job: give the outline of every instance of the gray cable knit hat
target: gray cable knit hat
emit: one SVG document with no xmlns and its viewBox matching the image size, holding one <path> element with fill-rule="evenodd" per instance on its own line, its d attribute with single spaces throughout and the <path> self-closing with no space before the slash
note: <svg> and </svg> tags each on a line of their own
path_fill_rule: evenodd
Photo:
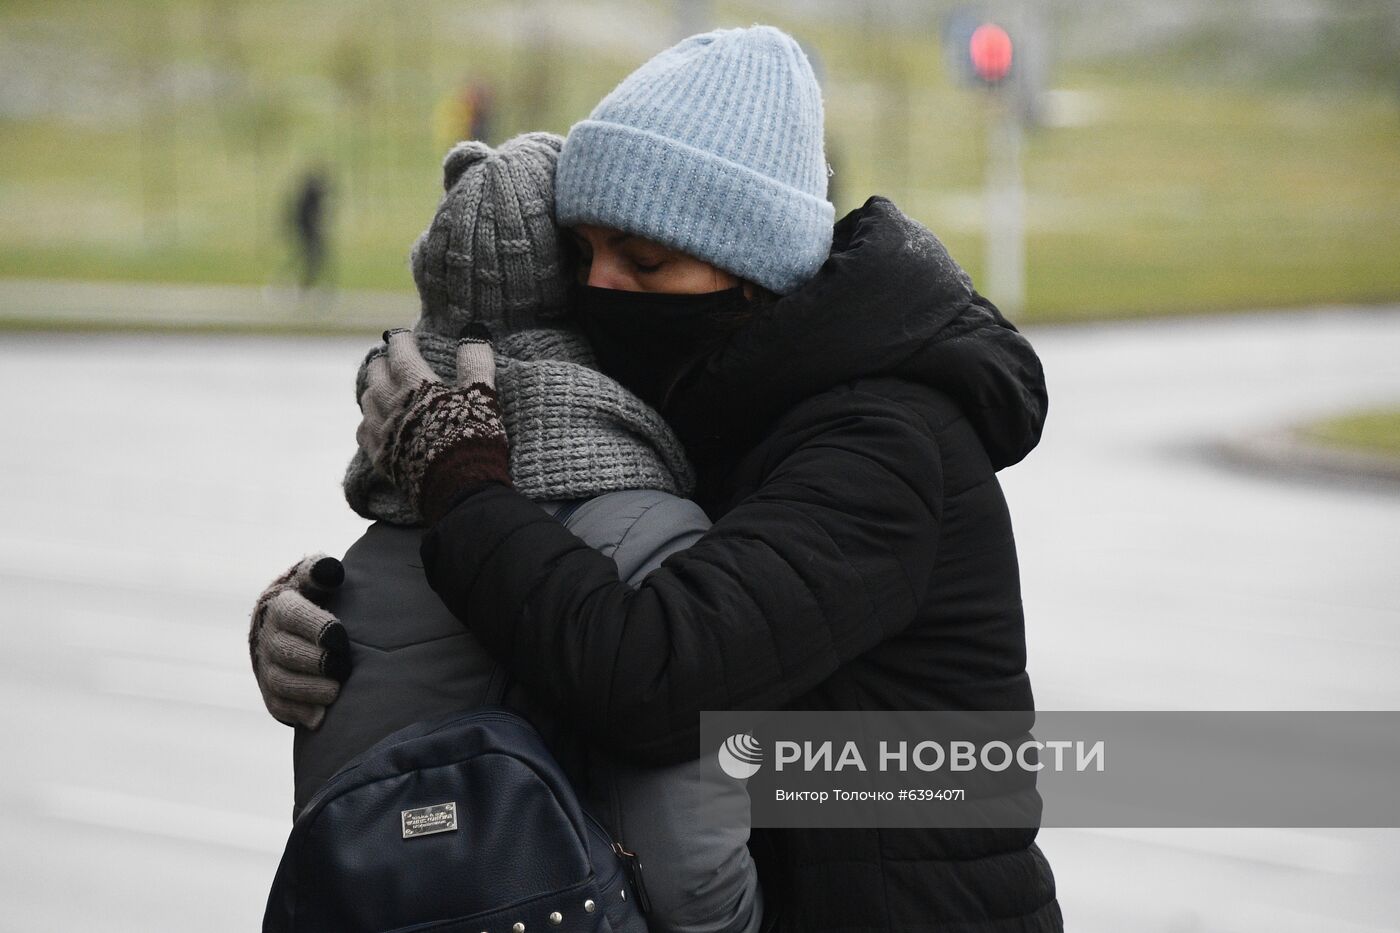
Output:
<svg viewBox="0 0 1400 933">
<path fill-rule="evenodd" d="M 438 376 L 449 383 L 455 381 L 455 348 L 463 327 L 473 323 L 490 328 L 497 356 L 497 390 L 510 447 L 510 470 L 516 490 L 537 501 L 578 499 L 624 489 L 656 489 L 689 496 L 695 479 L 682 445 L 660 415 L 598 368 L 588 341 L 564 320 L 569 277 L 553 212 L 554 173 L 562 138 L 535 132 L 512 139 L 496 150 L 478 142 L 459 143 L 444 160 L 445 193 L 431 224 L 412 249 L 411 264 L 422 302 L 422 315 L 415 328 L 419 350 Z M 421 518 L 393 483 L 374 468 L 363 448 L 357 449 L 342 482 L 348 504 L 363 517 L 404 525 L 421 524 Z M 356 400 L 363 394 L 368 363 L 384 349 L 379 344 L 366 355 L 356 379 Z"/>
<path fill-rule="evenodd" d="M 553 179 L 563 138 L 539 131 L 515 137 L 496 150 L 479 141 L 460 142 L 444 157 L 444 195 L 431 224 L 413 246 L 410 263 L 421 300 L 421 318 L 414 330 L 457 337 L 466 323 L 478 322 L 497 334 L 534 326 L 540 321 L 560 317 L 565 313 L 568 283 L 562 236 L 555 222 Z"/>
</svg>

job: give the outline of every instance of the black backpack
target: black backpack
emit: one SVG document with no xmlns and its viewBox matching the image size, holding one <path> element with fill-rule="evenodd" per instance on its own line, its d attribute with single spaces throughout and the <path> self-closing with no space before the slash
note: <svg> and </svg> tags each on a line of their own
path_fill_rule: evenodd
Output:
<svg viewBox="0 0 1400 933">
<path fill-rule="evenodd" d="M 391 734 L 342 768 L 315 796 L 296 819 L 274 881 L 264 918 L 263 931 L 336 931 L 426 931 L 460 933 L 646 933 L 639 891 L 630 875 L 632 857 L 613 844 L 606 830 L 582 808 L 570 783 L 535 728 L 520 715 L 497 705 L 417 723 Z"/>
</svg>

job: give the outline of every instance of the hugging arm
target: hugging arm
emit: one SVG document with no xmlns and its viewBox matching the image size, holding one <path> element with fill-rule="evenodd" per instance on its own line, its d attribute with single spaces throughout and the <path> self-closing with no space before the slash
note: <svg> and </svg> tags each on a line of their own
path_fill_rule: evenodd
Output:
<svg viewBox="0 0 1400 933">
<path fill-rule="evenodd" d="M 644 763 L 663 764 L 696 757 L 700 710 L 778 708 L 815 686 L 841 666 L 908 625 L 929 582 L 942 514 L 942 477 L 935 433 L 920 415 L 894 397 L 843 387 L 810 399 L 775 424 L 764 480 L 756 492 L 730 510 L 692 547 L 671 557 L 633 589 L 618 579 L 616 566 L 509 489 L 489 486 L 463 498 L 425 537 L 421 551 L 428 581 L 447 605 L 520 680 L 599 743 Z"/>
</svg>

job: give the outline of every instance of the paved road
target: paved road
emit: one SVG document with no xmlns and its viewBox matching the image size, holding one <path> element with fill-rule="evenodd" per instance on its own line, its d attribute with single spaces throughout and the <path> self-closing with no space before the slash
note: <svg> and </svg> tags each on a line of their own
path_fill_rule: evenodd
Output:
<svg viewBox="0 0 1400 933">
<path fill-rule="evenodd" d="M 0 715 L 6 747 L 0 807 L 0 930 L 249 930 L 256 926 L 290 813 L 289 734 L 262 714 L 243 645 L 249 602 L 269 577 L 307 549 L 343 550 L 364 525 L 343 506 L 338 487 L 358 416 L 350 385 L 366 340 L 172 336 L 0 335 L 0 391 L 7 400 L 0 494 Z M 1400 493 L 1290 480 L 1223 465 L 1207 453 L 1216 439 L 1301 416 L 1400 396 L 1400 308 L 1106 326 L 1036 332 L 1052 383 L 1053 413 L 1042 449 L 1004 476 L 1020 542 L 1034 676 L 1041 708 L 1400 708 Z M 1055 831 L 1043 833 L 1073 931 L 1394 931 L 1400 911 L 1400 831 Z"/>
</svg>

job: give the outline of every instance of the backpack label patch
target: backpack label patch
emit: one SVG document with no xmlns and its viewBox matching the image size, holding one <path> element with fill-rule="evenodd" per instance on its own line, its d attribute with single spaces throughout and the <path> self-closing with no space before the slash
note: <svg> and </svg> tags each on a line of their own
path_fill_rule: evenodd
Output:
<svg viewBox="0 0 1400 933">
<path fill-rule="evenodd" d="M 455 801 L 434 805 L 401 811 L 402 835 L 404 839 L 458 830 Z"/>
</svg>

